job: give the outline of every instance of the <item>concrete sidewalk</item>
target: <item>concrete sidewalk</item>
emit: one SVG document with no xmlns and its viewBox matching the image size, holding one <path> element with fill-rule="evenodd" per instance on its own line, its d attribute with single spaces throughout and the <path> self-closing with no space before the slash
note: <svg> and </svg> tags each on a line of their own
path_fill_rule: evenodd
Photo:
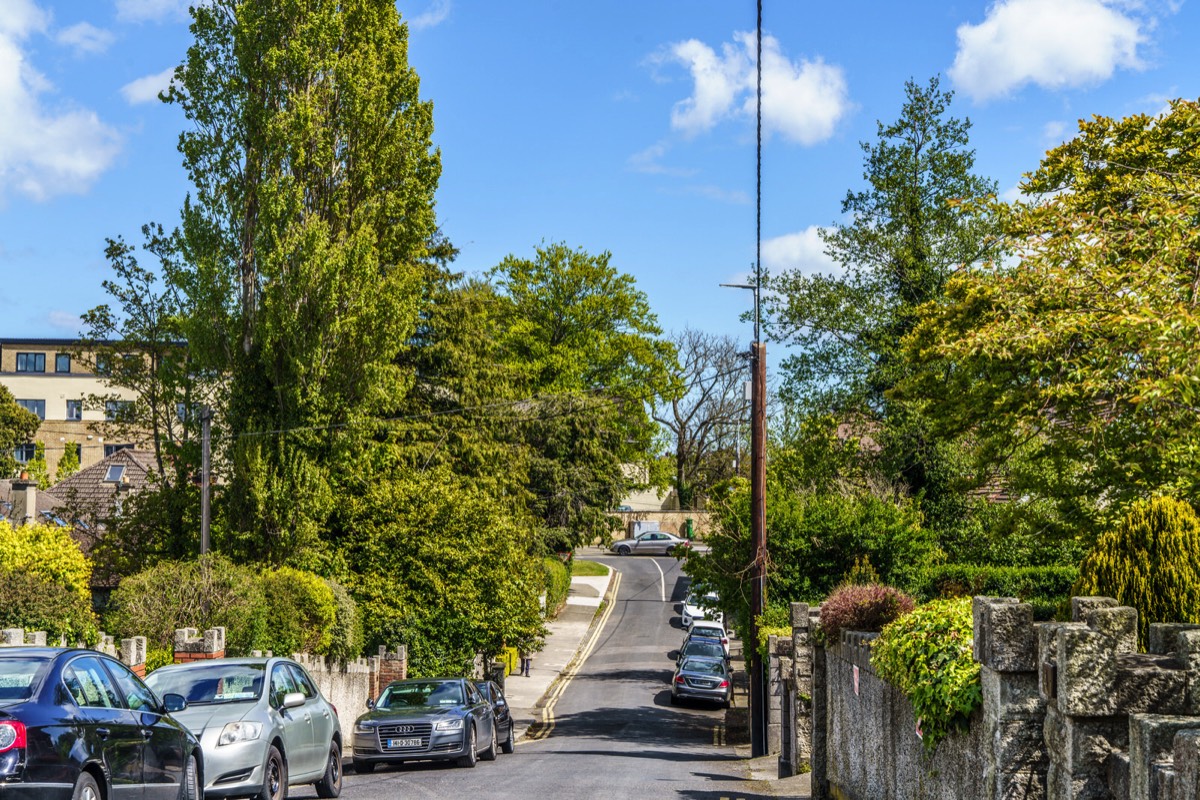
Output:
<svg viewBox="0 0 1200 800">
<path fill-rule="evenodd" d="M 573 577 L 565 606 L 556 619 L 549 623 L 545 646 L 533 659 L 530 678 L 514 674 L 506 677 L 504 690 L 515 723 L 514 734 L 519 740 L 535 722 L 540 722 L 543 702 L 559 676 L 570 664 L 583 644 L 613 579 L 615 573 L 610 569 L 608 576 Z"/>
</svg>

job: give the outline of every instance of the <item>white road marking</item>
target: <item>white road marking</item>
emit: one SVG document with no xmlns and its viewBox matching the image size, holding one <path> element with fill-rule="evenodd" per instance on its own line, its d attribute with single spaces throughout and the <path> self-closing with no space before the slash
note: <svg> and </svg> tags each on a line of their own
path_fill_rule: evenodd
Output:
<svg viewBox="0 0 1200 800">
<path fill-rule="evenodd" d="M 660 597 L 662 602 L 666 602 L 665 589 L 665 574 L 655 558 L 650 559 L 660 573 Z"/>
</svg>

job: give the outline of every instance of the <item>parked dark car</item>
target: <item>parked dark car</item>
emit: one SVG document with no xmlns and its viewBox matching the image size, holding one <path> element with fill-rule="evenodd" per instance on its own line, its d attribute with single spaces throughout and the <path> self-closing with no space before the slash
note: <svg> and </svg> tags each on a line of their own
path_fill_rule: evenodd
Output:
<svg viewBox="0 0 1200 800">
<path fill-rule="evenodd" d="M 459 766 L 474 767 L 478 759 L 492 760 L 496 759 L 498 739 L 492 706 L 471 681 L 459 678 L 413 679 L 389 684 L 376 701 L 368 701 L 369 712 L 356 720 L 353 738 L 353 763 L 357 773 L 369 773 L 377 764 L 434 759 L 454 759 Z M 480 743 L 487 743 L 481 751 Z"/>
<path fill-rule="evenodd" d="M 697 699 L 715 702 L 726 708 L 729 707 L 732 689 L 730 672 L 724 658 L 711 658 L 693 656 L 682 659 L 673 677 L 671 701 L 673 705 L 684 699 Z"/>
<path fill-rule="evenodd" d="M 104 798 L 145 798 L 149 800 L 200 800 L 203 764 L 198 740 L 168 713 L 186 708 L 186 700 L 178 694 L 165 695 L 161 702 L 129 668 L 108 656 L 89 650 L 21 647 L 0 649 L 0 798 L 100 800 Z"/>
<path fill-rule="evenodd" d="M 681 663 L 687 658 L 693 656 L 726 660 L 727 656 L 719 640 L 700 637 L 694 637 L 687 640 L 680 649 L 676 660 L 677 664 Z"/>
<path fill-rule="evenodd" d="M 476 682 L 477 689 L 492 706 L 497 732 L 500 739 L 499 746 L 502 753 L 509 754 L 515 752 L 514 729 L 514 723 L 508 703 L 500 686 L 492 681 Z"/>
</svg>

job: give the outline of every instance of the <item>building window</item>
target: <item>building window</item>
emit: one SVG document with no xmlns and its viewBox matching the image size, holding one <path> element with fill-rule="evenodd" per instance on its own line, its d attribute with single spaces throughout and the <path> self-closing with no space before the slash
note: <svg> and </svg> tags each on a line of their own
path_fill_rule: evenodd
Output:
<svg viewBox="0 0 1200 800">
<path fill-rule="evenodd" d="M 126 469 L 124 465 L 110 465 L 107 469 L 104 481 L 114 483 L 120 483 L 124 475 Z"/>
<path fill-rule="evenodd" d="M 131 444 L 104 444 L 104 457 L 108 457 L 122 450 L 132 449 L 135 446 Z"/>
<path fill-rule="evenodd" d="M 101 355 L 97 355 L 95 358 L 95 374 L 103 376 L 108 375 L 109 373 L 107 356 Z"/>
<path fill-rule="evenodd" d="M 45 400 L 17 399 L 16 402 L 23 408 L 37 415 L 40 420 L 45 420 Z"/>
<path fill-rule="evenodd" d="M 71 420 L 78 421 L 82 419 L 82 412 L 83 400 L 66 400 L 66 419 Z"/>
<path fill-rule="evenodd" d="M 70 354 L 64 353 L 58 353 L 55 358 L 55 373 L 70 373 L 71 369 L 71 358 Z"/>
<path fill-rule="evenodd" d="M 45 353 L 24 353 L 18 352 L 16 358 L 16 372 L 45 372 Z"/>
<path fill-rule="evenodd" d="M 26 443 L 17 446 L 14 450 L 14 457 L 16 461 L 23 464 L 28 462 L 34 458 L 36 454 L 36 445 L 33 443 Z"/>
<path fill-rule="evenodd" d="M 113 421 L 124 420 L 128 417 L 131 401 L 106 401 L 105 406 L 105 417 L 106 421 Z"/>
</svg>

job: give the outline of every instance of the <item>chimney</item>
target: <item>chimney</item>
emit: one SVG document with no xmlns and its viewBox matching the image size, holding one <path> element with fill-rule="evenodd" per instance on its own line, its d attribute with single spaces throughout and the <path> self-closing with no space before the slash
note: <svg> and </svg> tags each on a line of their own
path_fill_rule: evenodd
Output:
<svg viewBox="0 0 1200 800">
<path fill-rule="evenodd" d="M 12 511 L 10 517 L 12 524 L 17 527 L 34 522 L 36 514 L 36 496 L 37 486 L 36 482 L 25 480 L 17 480 L 12 482 Z"/>
</svg>

